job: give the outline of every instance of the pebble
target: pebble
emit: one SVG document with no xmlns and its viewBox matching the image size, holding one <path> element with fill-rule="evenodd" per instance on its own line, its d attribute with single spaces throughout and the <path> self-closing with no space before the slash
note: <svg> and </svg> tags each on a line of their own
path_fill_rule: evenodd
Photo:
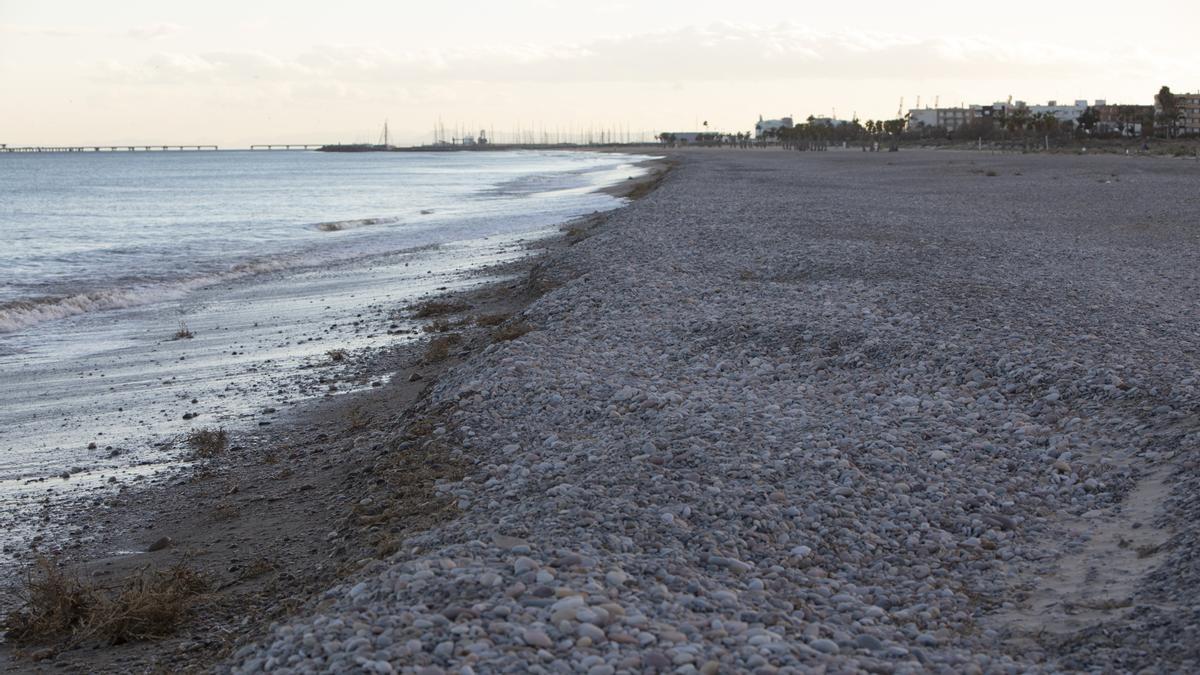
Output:
<svg viewBox="0 0 1200 675">
<path fill-rule="evenodd" d="M 477 352 L 430 384 L 427 405 L 440 411 L 435 439 L 466 474 L 437 484 L 437 494 L 459 505 L 462 513 L 425 531 L 405 532 L 404 552 L 325 596 L 315 612 L 290 618 L 228 662 L 234 672 L 257 665 L 302 673 L 357 669 L 348 654 L 414 671 L 431 661 L 453 673 L 468 665 L 475 672 L 871 672 L 1190 671 L 1199 660 L 1192 612 L 1108 613 L 1101 629 L 1029 651 L 1008 648 L 1006 618 L 1074 540 L 1064 534 L 1086 513 L 1102 524 L 1117 518 L 1151 452 L 1173 465 L 1172 481 L 1198 479 L 1168 453 L 1194 440 L 1185 424 L 1197 407 L 1195 247 L 1185 206 L 1195 193 L 1190 168 L 1147 163 L 1120 198 L 1100 197 L 1085 176 L 1128 160 L 1100 157 L 941 154 L 904 148 L 898 155 L 717 150 L 680 153 L 681 165 L 655 193 L 609 215 L 592 237 L 548 256 L 535 273 L 543 293 L 520 314 L 535 331 Z M 1159 597 L 1185 608 L 1200 575 L 1175 548 L 1153 560 L 1163 572 L 1137 581 Z M 1174 499 L 1159 509 L 1182 547 L 1196 541 L 1197 505 Z M 983 159 L 1005 168 L 1000 178 L 980 179 L 967 166 Z M 1033 188 L 1037 181 L 1061 174 L 1052 192 Z M 320 650 L 304 647 L 305 633 L 314 635 Z"/>
<path fill-rule="evenodd" d="M 812 648 L 822 653 L 831 654 L 838 652 L 839 650 L 837 643 L 831 640 L 823 638 L 815 639 L 809 644 Z"/>
<path fill-rule="evenodd" d="M 554 645 L 546 633 L 540 630 L 531 628 L 524 631 L 523 636 L 525 643 L 531 646 L 547 649 Z"/>
</svg>

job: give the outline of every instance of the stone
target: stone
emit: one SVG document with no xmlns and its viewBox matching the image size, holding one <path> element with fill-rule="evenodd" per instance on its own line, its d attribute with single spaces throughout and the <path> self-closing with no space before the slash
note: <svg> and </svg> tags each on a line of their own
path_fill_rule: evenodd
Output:
<svg viewBox="0 0 1200 675">
<path fill-rule="evenodd" d="M 837 653 L 839 650 L 837 643 L 831 640 L 824 638 L 819 638 L 810 642 L 809 646 L 818 651 L 823 653 L 830 654 Z"/>
<path fill-rule="evenodd" d="M 163 536 L 156 540 L 147 547 L 147 552 L 155 552 L 166 549 L 172 546 L 174 542 L 171 537 Z"/>
<path fill-rule="evenodd" d="M 548 649 L 552 647 L 553 643 L 547 634 L 543 631 L 533 628 L 526 628 L 523 633 L 523 639 L 525 643 L 531 646 L 544 649 Z"/>
</svg>

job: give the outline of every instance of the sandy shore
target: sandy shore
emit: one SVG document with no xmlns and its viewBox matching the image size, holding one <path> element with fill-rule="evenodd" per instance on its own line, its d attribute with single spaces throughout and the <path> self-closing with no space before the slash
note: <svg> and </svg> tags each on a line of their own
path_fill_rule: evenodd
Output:
<svg viewBox="0 0 1200 675">
<path fill-rule="evenodd" d="M 849 153 L 676 152 L 679 165 L 653 193 L 598 221 L 580 225 L 518 284 L 484 291 L 448 322 L 495 311 L 518 312 L 506 325 L 467 327 L 436 374 L 414 353 L 398 356 L 396 383 L 413 367 L 427 379 L 376 396 L 359 415 L 331 409 L 343 430 L 314 413 L 282 462 L 279 450 L 210 477 L 213 510 L 222 497 L 246 509 L 232 524 L 206 526 L 204 544 L 237 581 L 208 603 L 179 637 L 148 645 L 41 656 L 54 668 L 144 669 L 165 659 L 199 668 L 226 654 L 218 669 L 236 672 L 685 672 L 1194 670 L 1200 663 L 1196 508 L 1200 315 L 1194 162 L 1125 157 L 993 156 L 951 152 Z M 291 549 L 272 534 L 287 518 L 305 524 Z M 251 562 L 254 536 L 273 559 L 281 568 Z M 199 521 L 184 518 L 180 538 Z"/>
</svg>

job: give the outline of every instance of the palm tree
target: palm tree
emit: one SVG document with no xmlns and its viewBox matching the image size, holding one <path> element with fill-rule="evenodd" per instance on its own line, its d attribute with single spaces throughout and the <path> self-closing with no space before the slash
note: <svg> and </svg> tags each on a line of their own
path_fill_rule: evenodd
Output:
<svg viewBox="0 0 1200 675">
<path fill-rule="evenodd" d="M 1164 85 L 1155 97 L 1155 101 L 1158 109 L 1157 114 L 1158 121 L 1167 131 L 1169 138 L 1175 138 L 1179 120 L 1182 115 L 1175 96 L 1171 91 L 1169 87 Z"/>
</svg>

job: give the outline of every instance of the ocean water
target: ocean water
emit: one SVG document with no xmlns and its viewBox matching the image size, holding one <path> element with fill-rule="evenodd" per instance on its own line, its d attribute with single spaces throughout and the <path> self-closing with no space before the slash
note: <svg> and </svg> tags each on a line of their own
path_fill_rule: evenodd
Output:
<svg viewBox="0 0 1200 675">
<path fill-rule="evenodd" d="M 388 153 L 248 152 L 12 154 L 0 156 L 0 309 L 0 334 L 80 313 L 126 307 L 183 297 L 188 291 L 218 281 L 431 244 L 520 231 L 614 205 L 612 197 L 592 192 L 594 188 L 627 177 L 631 156 L 576 152 Z"/>
<path fill-rule="evenodd" d="M 268 429 L 311 400 L 387 385 L 388 373 L 362 373 L 360 356 L 419 338 L 422 327 L 403 310 L 421 297 L 493 281 L 476 270 L 529 255 L 528 243 L 575 217 L 619 207 L 623 201 L 596 190 L 641 174 L 641 156 L 577 152 L 385 153 L 248 152 L 0 155 L 0 447 L 0 562 L 29 556 L 29 542 L 52 542 L 76 502 L 166 476 L 188 459 L 182 439 L 195 428 Z M 331 350 L 346 351 L 345 361 L 331 362 Z M 175 339 L 182 323 L 194 337 Z"/>
</svg>

